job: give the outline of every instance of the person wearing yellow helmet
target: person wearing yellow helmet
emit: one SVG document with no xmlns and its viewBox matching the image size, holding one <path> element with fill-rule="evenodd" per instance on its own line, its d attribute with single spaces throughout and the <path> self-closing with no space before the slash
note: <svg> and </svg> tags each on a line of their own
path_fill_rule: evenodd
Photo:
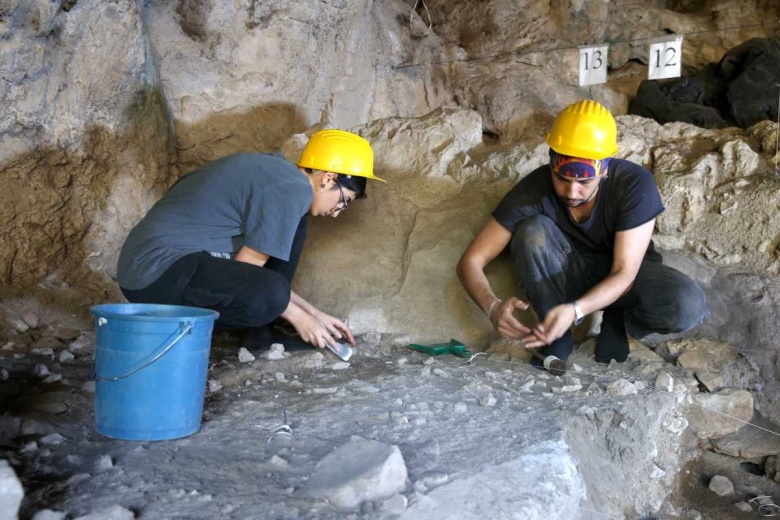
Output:
<svg viewBox="0 0 780 520">
<path fill-rule="evenodd" d="M 604 309 L 600 334 L 597 339 L 595 357 L 598 362 L 625 361 L 629 351 L 627 333 L 640 338 L 654 332 L 664 334 L 688 330 L 702 321 L 708 313 L 704 295 L 698 284 L 680 272 L 661 263 L 660 254 L 654 250 L 651 238 L 656 218 L 664 209 L 652 172 L 637 164 L 613 157 L 618 152 L 616 123 L 611 113 L 596 101 L 587 100 L 572 104 L 560 113 L 545 141 L 550 146 L 550 162 L 528 174 L 500 202 L 489 221 L 473 240 L 458 262 L 457 274 L 472 300 L 484 311 L 497 332 L 506 339 L 521 340 L 527 348 L 541 348 L 541 353 L 566 360 L 572 350 L 571 326 L 579 324 L 590 313 Z M 530 303 L 515 297 L 499 299 L 491 287 L 483 269 L 509 245 L 516 273 Z M 539 323 L 523 324 L 513 315 L 516 309 L 526 310 L 532 305 Z"/>
<path fill-rule="evenodd" d="M 257 330 L 281 317 L 292 325 L 300 338 L 307 344 L 321 348 L 335 339 L 345 338 L 354 344 L 354 336 L 344 322 L 318 309 L 289 288 L 304 244 L 308 215 L 337 217 L 356 200 L 365 197 L 367 179 L 381 180 L 373 173 L 373 152 L 368 141 L 353 133 L 330 129 L 312 133 L 297 165 L 288 162 L 281 154 L 239 153 L 210 162 L 181 177 L 130 232 L 121 250 L 116 279 L 129 302 L 185 305 L 212 309 L 220 313 L 216 326 Z M 265 334 L 262 338 L 272 341 L 275 337 Z"/>
</svg>

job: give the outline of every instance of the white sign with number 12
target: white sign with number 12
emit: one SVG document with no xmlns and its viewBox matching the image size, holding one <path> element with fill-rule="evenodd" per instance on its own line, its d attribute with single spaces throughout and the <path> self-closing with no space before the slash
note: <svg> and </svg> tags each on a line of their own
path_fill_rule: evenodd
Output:
<svg viewBox="0 0 780 520">
<path fill-rule="evenodd" d="M 588 46 L 579 48 L 580 57 L 579 74 L 579 86 L 583 86 L 606 83 L 607 71 L 608 45 L 600 45 L 598 46 Z"/>
<path fill-rule="evenodd" d="M 680 77 L 681 73 L 682 51 L 682 42 L 683 38 L 681 36 L 650 44 L 649 48 L 648 67 L 648 80 Z"/>
</svg>

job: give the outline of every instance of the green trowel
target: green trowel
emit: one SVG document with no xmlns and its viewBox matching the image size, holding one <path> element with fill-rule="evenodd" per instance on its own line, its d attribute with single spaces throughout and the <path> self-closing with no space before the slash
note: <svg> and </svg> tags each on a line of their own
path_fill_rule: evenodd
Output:
<svg viewBox="0 0 780 520">
<path fill-rule="evenodd" d="M 451 354 L 459 357 L 470 358 L 472 354 L 466 347 L 465 345 L 455 339 L 451 339 L 449 342 L 429 345 L 409 343 L 408 348 L 433 356 L 437 356 Z"/>
</svg>

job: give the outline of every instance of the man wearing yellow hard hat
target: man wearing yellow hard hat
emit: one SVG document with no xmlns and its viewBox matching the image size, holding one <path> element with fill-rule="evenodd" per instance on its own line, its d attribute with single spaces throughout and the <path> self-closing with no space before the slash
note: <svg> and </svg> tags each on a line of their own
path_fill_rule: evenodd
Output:
<svg viewBox="0 0 780 520">
<path fill-rule="evenodd" d="M 604 363 L 626 360 L 629 350 L 626 330 L 638 339 L 654 332 L 663 334 L 688 330 L 702 321 L 708 312 L 703 292 L 695 282 L 676 270 L 663 264 L 651 241 L 655 219 L 664 209 L 652 172 L 639 165 L 613 157 L 618 151 L 615 120 L 607 109 L 595 101 L 587 100 L 572 104 L 560 113 L 546 139 L 550 149 L 550 162 L 530 173 L 507 194 L 493 212 L 490 220 L 469 245 L 458 265 L 459 278 L 472 299 L 485 313 L 497 332 L 506 339 L 521 340 L 527 348 L 541 348 L 540 353 L 566 360 L 572 349 L 571 326 L 579 324 L 585 316 L 599 310 L 604 310 L 601 330 L 596 342 L 595 360 Z M 503 300 L 496 295 L 484 273 L 485 267 L 509 245 L 516 274 L 539 320 L 536 324 L 522 324 L 512 313 L 517 309 L 527 309 L 529 304 L 509 294 Z"/>
<path fill-rule="evenodd" d="M 335 339 L 345 338 L 354 344 L 354 338 L 348 326 L 340 320 L 316 308 L 289 288 L 306 238 L 307 215 L 336 217 L 358 199 L 365 197 L 367 179 L 383 180 L 373 174 L 373 152 L 368 141 L 355 134 L 338 130 L 321 130 L 311 136 L 297 165 L 290 163 L 280 154 L 242 153 L 215 160 L 180 178 L 131 231 L 122 248 L 118 264 L 117 281 L 129 302 L 183 305 L 207 308 L 220 312 L 217 325 L 240 328 L 265 326 L 280 317 L 289 322 L 304 342 L 321 348 Z"/>
</svg>

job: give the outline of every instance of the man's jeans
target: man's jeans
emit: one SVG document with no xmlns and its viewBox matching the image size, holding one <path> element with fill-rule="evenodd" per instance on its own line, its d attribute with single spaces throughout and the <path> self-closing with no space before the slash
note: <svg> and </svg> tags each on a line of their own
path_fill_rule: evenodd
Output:
<svg viewBox="0 0 780 520">
<path fill-rule="evenodd" d="M 581 297 L 591 288 L 607 277 L 612 267 L 612 256 L 597 253 L 575 244 L 548 217 L 537 216 L 522 220 L 511 240 L 511 254 L 516 273 L 539 319 L 543 321 L 548 311 L 557 305 L 573 301 Z M 629 291 L 607 308 L 624 308 L 627 332 L 638 339 L 653 333 L 667 334 L 686 331 L 699 324 L 708 314 L 705 297 L 697 283 L 678 271 L 660 263 L 660 254 L 657 261 L 647 254 Z M 544 355 L 554 355 L 565 360 L 572 351 L 571 330 L 540 352 Z"/>
</svg>

